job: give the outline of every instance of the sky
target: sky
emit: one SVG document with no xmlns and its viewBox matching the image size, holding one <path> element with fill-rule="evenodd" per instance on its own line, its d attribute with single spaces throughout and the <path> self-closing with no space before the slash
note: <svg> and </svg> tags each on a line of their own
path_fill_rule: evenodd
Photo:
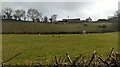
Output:
<svg viewBox="0 0 120 67">
<path fill-rule="evenodd" d="M 6 8 L 7 7 L 12 8 L 14 10 L 19 9 L 23 9 L 27 11 L 29 8 L 33 8 L 38 10 L 39 12 L 43 13 L 43 16 L 47 16 L 49 17 L 54 14 L 57 14 L 58 15 L 58 19 L 61 19 L 68 18 L 69 15 L 69 18 L 81 18 L 79 19 L 84 20 L 89 17 L 90 17 L 94 20 L 101 19 L 107 19 L 108 16 L 113 16 L 115 11 L 118 10 L 118 4 L 119 0 L 16 0 L 18 1 L 14 0 L 1 0 L 2 4 L 2 9 Z"/>
</svg>

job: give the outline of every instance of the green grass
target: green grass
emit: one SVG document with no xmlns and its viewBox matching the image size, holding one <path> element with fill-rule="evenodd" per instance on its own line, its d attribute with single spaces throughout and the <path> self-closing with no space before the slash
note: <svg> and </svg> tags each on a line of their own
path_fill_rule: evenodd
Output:
<svg viewBox="0 0 120 67">
<path fill-rule="evenodd" d="M 112 48 L 116 48 L 115 49 L 117 52 L 118 42 L 117 38 L 118 33 L 116 32 L 112 33 L 108 33 L 96 34 L 62 34 L 62 37 L 59 37 L 59 35 L 51 36 L 53 35 L 47 35 L 29 34 L 11 34 L 3 34 L 2 37 L 3 48 L 3 52 L 2 57 L 3 55 L 3 60 L 6 60 L 18 53 L 21 52 L 22 52 L 22 54 L 8 62 L 8 63 L 13 64 L 18 63 L 23 64 L 27 64 L 31 62 L 29 61 L 41 61 L 41 63 L 45 64 L 49 62 L 53 63 L 54 59 L 54 56 L 64 56 L 65 53 L 68 52 L 72 58 L 79 55 L 81 52 L 84 55 L 88 55 L 86 56 L 91 57 L 92 53 L 95 51 L 99 52 L 98 53 L 103 55 L 103 57 L 105 56 L 108 51 Z"/>
<path fill-rule="evenodd" d="M 86 22 L 87 26 L 84 26 L 84 23 L 76 23 L 62 24 L 47 23 L 33 22 L 27 22 L 13 21 L 9 21 L 5 20 L 7 21 L 4 20 L 2 24 L 2 28 L 3 26 L 2 31 L 5 32 L 43 32 L 41 33 L 46 32 L 81 32 L 85 30 L 85 31 L 90 32 L 101 32 L 102 30 L 113 31 L 114 31 L 113 24 L 111 23 L 100 23 L 102 22 L 96 23 L 87 23 Z M 106 25 L 106 28 L 103 29 L 98 27 L 98 25 Z"/>
</svg>

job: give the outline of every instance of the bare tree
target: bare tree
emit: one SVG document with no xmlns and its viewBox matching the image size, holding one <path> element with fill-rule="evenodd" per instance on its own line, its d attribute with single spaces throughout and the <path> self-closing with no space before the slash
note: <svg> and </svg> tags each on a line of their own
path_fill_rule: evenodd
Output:
<svg viewBox="0 0 120 67">
<path fill-rule="evenodd" d="M 43 14 L 44 13 L 39 13 L 39 20 L 42 21 L 43 21 L 43 16 L 42 18 Z"/>
<path fill-rule="evenodd" d="M 6 14 L 5 16 L 4 10 L 1 11 L 2 15 L 1 13 L 2 19 L 6 19 Z"/>
<path fill-rule="evenodd" d="M 20 9 L 22 10 L 17 9 L 15 12 L 14 17 L 19 20 L 21 20 L 22 17 L 25 17 L 25 10 Z"/>
<path fill-rule="evenodd" d="M 53 20 L 52 17 L 51 19 L 50 17 L 49 19 L 52 24 Z"/>
<path fill-rule="evenodd" d="M 49 18 L 50 22 L 56 22 L 57 16 L 58 15 L 54 14 Z"/>
<path fill-rule="evenodd" d="M 28 14 L 28 18 L 29 16 L 34 22 L 35 20 L 35 19 L 39 17 L 39 12 L 35 9 L 28 9 L 27 14 Z"/>
<path fill-rule="evenodd" d="M 59 15 L 54 14 L 50 17 L 52 18 L 52 22 L 56 22 L 57 16 Z"/>
<path fill-rule="evenodd" d="M 11 13 L 14 11 L 10 8 L 5 8 L 3 11 L 7 17 L 7 19 L 11 19 Z"/>
<path fill-rule="evenodd" d="M 114 17 L 115 15 L 118 19 L 117 18 L 117 23 L 118 23 L 116 27 L 119 29 L 117 30 L 120 31 L 120 10 L 118 10 L 114 13 Z M 118 26 L 119 27 L 117 27 L 117 26 Z"/>
<path fill-rule="evenodd" d="M 120 15 L 120 10 L 116 10 L 118 11 L 115 11 L 114 15 L 115 17 L 119 17 Z"/>
<path fill-rule="evenodd" d="M 47 22 L 48 22 L 48 17 L 46 16 L 44 16 L 44 20 L 42 21 Z"/>
<path fill-rule="evenodd" d="M 117 23 L 120 19 L 120 10 L 118 10 L 114 12 L 114 16 L 108 16 L 108 20 L 111 22 Z"/>
</svg>

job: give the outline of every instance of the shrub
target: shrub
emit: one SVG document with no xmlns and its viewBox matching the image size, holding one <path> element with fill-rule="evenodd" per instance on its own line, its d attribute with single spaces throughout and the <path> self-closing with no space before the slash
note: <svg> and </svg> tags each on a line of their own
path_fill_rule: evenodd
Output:
<svg viewBox="0 0 120 67">
<path fill-rule="evenodd" d="M 106 25 L 98 25 L 98 27 L 102 28 L 106 28 Z"/>
<path fill-rule="evenodd" d="M 56 67 L 56 66 L 60 67 L 64 67 L 69 66 L 74 67 L 78 66 L 79 67 L 120 67 L 120 53 L 119 52 L 115 52 L 113 51 L 114 49 L 113 47 L 107 54 L 106 59 L 103 59 L 101 55 L 97 54 L 97 53 L 95 50 L 93 53 L 91 57 L 91 59 L 90 57 L 87 61 L 86 58 L 86 56 L 84 56 L 81 54 L 72 60 L 71 59 L 70 55 L 67 53 L 66 53 L 64 57 L 60 56 L 61 57 L 56 57 L 55 55 L 54 63 L 52 64 L 49 63 L 46 65 L 54 67 L 55 66 Z M 24 66 L 32 67 L 30 66 L 35 67 L 46 66 L 38 61 L 35 62 L 33 62 L 27 65 L 27 64 Z M 22 53 L 19 53 L 9 59 L 5 61 L 2 62 L 2 65 L 3 67 L 7 65 L 4 63 L 8 62 L 17 56 L 21 54 Z M 16 64 L 16 66 L 15 67 L 21 66 L 19 65 L 21 64 Z M 8 66 L 12 65 L 10 64 L 8 65 L 6 66 Z"/>
</svg>

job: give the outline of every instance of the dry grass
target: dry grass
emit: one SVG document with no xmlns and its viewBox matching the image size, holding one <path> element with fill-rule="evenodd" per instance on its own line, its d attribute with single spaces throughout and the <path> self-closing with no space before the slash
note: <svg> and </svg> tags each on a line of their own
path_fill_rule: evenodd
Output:
<svg viewBox="0 0 120 67">
<path fill-rule="evenodd" d="M 81 54 L 72 60 L 69 54 L 67 53 L 66 52 L 65 56 L 56 57 L 55 55 L 55 59 L 51 59 L 55 61 L 54 62 L 53 64 L 47 63 L 46 66 L 64 67 L 68 66 L 72 67 L 70 66 L 75 67 L 75 66 L 78 67 L 119 67 L 120 65 L 120 53 L 118 52 L 114 52 L 113 50 L 115 49 L 113 48 L 107 53 L 106 58 L 107 59 L 103 59 L 101 55 L 97 54 L 97 53 L 95 50 L 92 55 L 89 59 L 86 59 L 86 56 L 84 56 Z M 31 66 L 35 67 L 38 66 L 36 67 L 44 66 L 45 66 L 45 65 L 41 63 L 38 61 L 32 62 L 32 61 L 28 64 L 22 65 L 24 66 L 33 67 Z M 23 66 L 17 63 L 15 64 L 17 65 L 10 65 L 12 64 L 7 65 L 4 63 L 8 62 L 13 59 L 13 56 L 11 60 L 11 58 L 7 60 L 2 62 L 2 66 L 4 67 L 5 66 L 18 66 L 16 67 L 21 66 Z M 14 57 L 15 59 L 16 54 Z"/>
</svg>

